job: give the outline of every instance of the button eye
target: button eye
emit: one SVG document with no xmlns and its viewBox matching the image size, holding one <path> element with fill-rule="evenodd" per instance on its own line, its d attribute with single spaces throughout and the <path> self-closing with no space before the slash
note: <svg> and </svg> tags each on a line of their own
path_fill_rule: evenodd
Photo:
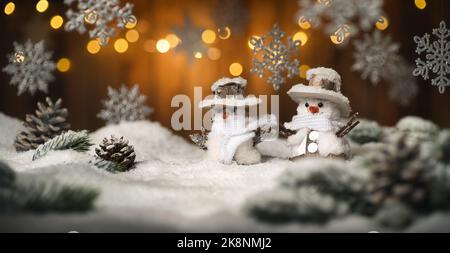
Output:
<svg viewBox="0 0 450 253">
<path fill-rule="evenodd" d="M 319 102 L 318 105 L 319 107 L 323 107 L 323 103 L 321 102 Z"/>
<path fill-rule="evenodd" d="M 305 103 L 305 107 L 309 107 L 309 103 Z"/>
</svg>

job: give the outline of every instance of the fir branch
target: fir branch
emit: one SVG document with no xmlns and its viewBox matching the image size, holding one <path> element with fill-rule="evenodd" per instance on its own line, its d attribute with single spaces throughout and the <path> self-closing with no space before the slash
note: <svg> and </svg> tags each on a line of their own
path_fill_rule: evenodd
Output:
<svg viewBox="0 0 450 253">
<path fill-rule="evenodd" d="M 112 173 L 123 172 L 127 170 L 126 167 L 118 163 L 111 161 L 109 161 L 96 157 L 94 161 L 91 161 L 91 163 L 95 166 L 100 169 L 105 170 Z"/>
<path fill-rule="evenodd" d="M 33 157 L 33 161 L 46 155 L 49 151 L 56 150 L 64 150 L 71 149 L 78 152 L 85 152 L 89 150 L 90 146 L 94 145 L 90 141 L 90 139 L 86 131 L 77 132 L 69 131 L 62 134 L 48 141 L 41 145 L 37 148 Z"/>
</svg>

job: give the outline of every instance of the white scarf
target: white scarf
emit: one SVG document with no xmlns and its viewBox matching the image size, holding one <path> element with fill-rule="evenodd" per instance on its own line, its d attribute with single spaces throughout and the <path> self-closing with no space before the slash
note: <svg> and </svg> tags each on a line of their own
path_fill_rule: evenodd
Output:
<svg viewBox="0 0 450 253">
<path fill-rule="evenodd" d="M 325 132 L 328 131 L 334 131 L 344 124 L 336 120 L 333 120 L 321 115 L 295 115 L 290 123 L 285 123 L 285 128 L 296 131 L 303 128 L 308 128 L 312 130 L 321 131 Z"/>
</svg>

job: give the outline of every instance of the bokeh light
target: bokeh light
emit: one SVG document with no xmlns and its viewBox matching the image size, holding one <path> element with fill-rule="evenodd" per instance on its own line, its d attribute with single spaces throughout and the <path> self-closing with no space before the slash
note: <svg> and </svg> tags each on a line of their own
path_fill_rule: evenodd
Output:
<svg viewBox="0 0 450 253">
<path fill-rule="evenodd" d="M 200 52 L 196 52 L 195 51 L 194 56 L 196 59 L 201 59 L 203 56 L 204 55 Z"/>
<path fill-rule="evenodd" d="M 170 49 L 171 48 L 170 45 L 169 41 L 165 39 L 161 39 L 157 41 L 156 46 L 157 51 L 161 53 L 167 53 Z"/>
<path fill-rule="evenodd" d="M 36 6 L 36 10 L 41 13 L 45 12 L 48 9 L 49 5 L 48 1 L 46 0 L 39 0 L 41 1 L 37 2 Z"/>
<path fill-rule="evenodd" d="M 243 68 L 241 64 L 236 62 L 234 63 L 232 63 L 229 67 L 229 71 L 231 75 L 236 76 L 240 76 L 242 74 L 243 70 Z"/>
<path fill-rule="evenodd" d="M 62 72 L 66 72 L 70 70 L 71 66 L 71 61 L 67 58 L 63 58 L 59 59 L 56 66 L 58 71 Z"/>
<path fill-rule="evenodd" d="M 223 40 L 229 39 L 230 38 L 232 33 L 230 28 L 227 26 L 219 28 L 218 27 L 217 34 L 218 32 L 218 37 Z"/>
<path fill-rule="evenodd" d="M 50 21 L 50 26 L 54 29 L 58 29 L 62 27 L 64 21 L 62 17 L 59 15 L 55 15 L 57 16 L 53 16 Z"/>
<path fill-rule="evenodd" d="M 98 40 L 96 39 L 92 40 L 90 40 L 87 44 L 86 48 L 88 52 L 92 54 L 96 54 L 100 51 L 101 47 Z"/>
<path fill-rule="evenodd" d="M 220 59 L 221 55 L 221 50 L 217 48 L 213 47 L 212 47 L 208 49 L 208 53 L 207 54 L 209 59 L 214 60 L 214 61 Z"/>
<path fill-rule="evenodd" d="M 132 19 L 132 22 L 128 21 L 125 25 L 125 28 L 130 29 L 132 29 L 136 27 L 137 23 L 137 19 Z"/>
<path fill-rule="evenodd" d="M 377 21 L 375 25 L 377 29 L 381 30 L 385 30 L 389 26 L 389 22 L 387 18 L 382 16 L 379 21 Z"/>
<path fill-rule="evenodd" d="M 125 53 L 128 49 L 128 44 L 127 40 L 123 39 L 124 38 L 120 38 L 116 40 L 114 44 L 114 49 L 119 53 Z"/>
<path fill-rule="evenodd" d="M 306 77 L 306 72 L 311 68 L 307 65 L 302 65 L 299 67 L 300 77 L 306 79 L 307 75 Z"/>
<path fill-rule="evenodd" d="M 298 24 L 302 29 L 306 30 L 311 28 L 311 23 L 307 21 L 303 21 L 301 17 L 300 19 L 299 17 Z"/>
<path fill-rule="evenodd" d="M 415 6 L 419 9 L 421 10 L 425 9 L 426 5 L 427 5 L 426 0 L 415 0 Z"/>
<path fill-rule="evenodd" d="M 301 31 L 300 31 L 296 33 L 294 33 L 296 34 L 292 37 L 293 41 L 300 40 L 301 42 L 301 46 L 304 46 L 308 40 L 308 37 L 306 33 Z"/>
<path fill-rule="evenodd" d="M 12 2 L 10 2 L 6 4 L 4 8 L 4 13 L 7 15 L 11 15 L 15 10 L 15 4 Z"/>
<path fill-rule="evenodd" d="M 125 36 L 128 42 L 133 43 L 137 41 L 138 41 L 138 40 L 140 36 L 139 37 L 139 32 L 137 30 L 133 29 L 131 29 L 126 32 Z"/>
<path fill-rule="evenodd" d="M 171 48 L 175 48 L 180 42 L 180 40 L 178 36 L 174 34 L 171 34 L 167 35 L 165 39 L 169 42 Z"/>
<path fill-rule="evenodd" d="M 208 29 L 204 31 L 203 31 L 202 35 L 202 39 L 204 43 L 209 44 L 211 44 L 215 42 L 216 38 L 216 33 L 212 30 Z"/>
<path fill-rule="evenodd" d="M 249 48 L 253 50 L 254 48 L 254 47 L 251 43 L 251 38 L 259 39 L 261 37 L 259 36 L 253 36 L 248 40 L 248 44 Z"/>
</svg>

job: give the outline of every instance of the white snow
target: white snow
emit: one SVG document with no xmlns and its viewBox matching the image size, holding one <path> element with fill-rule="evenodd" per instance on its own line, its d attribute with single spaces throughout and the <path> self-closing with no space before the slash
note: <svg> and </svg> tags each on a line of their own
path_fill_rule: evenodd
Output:
<svg viewBox="0 0 450 253">
<path fill-rule="evenodd" d="M 369 220 L 363 217 L 352 216 L 332 221 L 323 226 L 296 223 L 277 226 L 259 222 L 245 215 L 243 207 L 249 197 L 274 187 L 280 174 L 294 162 L 282 159 L 266 159 L 260 164 L 248 166 L 226 165 L 205 158 L 207 154 L 157 123 L 142 121 L 106 126 L 90 134 L 96 144 L 109 135 L 125 136 L 135 148 L 137 159 L 136 168 L 128 172 L 115 174 L 100 170 L 88 163 L 94 154 L 94 147 L 86 154 L 69 151 L 54 151 L 32 163 L 33 151 L 16 153 L 13 146 L 14 135 L 21 127 L 19 121 L 0 114 L 0 159 L 8 163 L 17 171 L 59 181 L 67 184 L 91 186 L 100 190 L 100 195 L 95 204 L 95 210 L 87 213 L 60 214 L 52 213 L 43 215 L 25 214 L 0 215 L 0 231 L 65 232 L 75 230 L 81 232 L 121 231 L 162 232 L 170 231 L 187 232 L 282 232 L 366 232 L 378 229 Z M 426 231 L 434 229 L 424 221 L 419 225 L 413 230 Z M 437 219 L 449 220 L 448 216 L 442 215 L 429 221 L 437 224 Z"/>
</svg>

